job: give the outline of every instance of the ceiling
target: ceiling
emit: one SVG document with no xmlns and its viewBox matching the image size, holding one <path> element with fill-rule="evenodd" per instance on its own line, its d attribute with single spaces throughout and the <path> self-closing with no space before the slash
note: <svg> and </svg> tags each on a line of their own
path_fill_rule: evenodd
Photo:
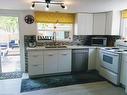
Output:
<svg viewBox="0 0 127 95">
<path fill-rule="evenodd" d="M 127 0 L 52 0 L 55 1 L 60 1 L 65 2 L 66 6 L 67 4 L 68 9 L 66 10 L 63 9 L 59 6 L 57 5 L 53 6 L 55 5 L 50 6 L 50 11 L 56 11 L 71 12 L 100 12 L 107 11 L 116 10 L 120 10 L 127 9 Z M 0 9 L 18 10 L 31 10 L 31 7 L 30 9 L 32 1 L 36 1 L 34 0 L 1 0 L 0 7 Z M 45 9 L 45 4 L 39 4 L 37 5 L 35 10 L 40 10 L 44 11 Z M 35 0 L 38 1 L 46 1 L 44 0 Z"/>
</svg>

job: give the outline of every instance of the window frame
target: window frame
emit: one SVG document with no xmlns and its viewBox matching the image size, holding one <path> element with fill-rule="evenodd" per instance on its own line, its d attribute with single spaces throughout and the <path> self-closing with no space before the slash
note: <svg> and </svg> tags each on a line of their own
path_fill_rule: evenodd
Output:
<svg viewBox="0 0 127 95">
<path fill-rule="evenodd" d="M 72 42 L 73 40 L 74 27 L 74 24 L 71 24 L 72 27 L 70 32 L 69 30 L 70 33 L 69 36 L 70 39 L 57 40 L 55 41 L 60 42 L 64 42 L 62 41 L 67 42 Z M 39 40 L 37 39 L 38 42 L 52 42 L 54 40 Z M 36 23 L 37 31 L 37 37 L 39 34 L 38 27 L 38 23 Z M 53 30 L 46 30 L 49 31 L 55 31 Z M 56 24 L 54 23 L 49 23 L 50 24 Z M 55 30 L 58 31 L 59 31 L 59 30 Z M 62 24 L 61 22 L 60 24 Z M 62 31 L 64 31 L 63 29 Z M 59 23 L 58 22 L 58 24 L 59 24 Z M 43 31 L 43 30 L 42 29 L 42 31 Z M 45 30 L 44 29 L 44 31 L 45 31 Z M 60 30 L 60 31 L 61 31 L 62 30 Z M 47 24 L 48 24 L 48 23 L 47 23 Z"/>
</svg>

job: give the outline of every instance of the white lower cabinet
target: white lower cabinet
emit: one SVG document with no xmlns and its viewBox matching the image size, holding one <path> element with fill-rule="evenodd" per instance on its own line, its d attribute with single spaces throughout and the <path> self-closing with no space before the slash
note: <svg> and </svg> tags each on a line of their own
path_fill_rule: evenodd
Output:
<svg viewBox="0 0 127 95">
<path fill-rule="evenodd" d="M 34 75 L 49 74 L 55 73 L 66 72 L 71 72 L 71 50 L 44 50 L 46 51 L 39 50 L 41 51 L 37 50 L 39 51 L 28 51 L 28 71 L 29 75 L 32 75 L 30 76 Z"/>
<path fill-rule="evenodd" d="M 29 75 L 36 75 L 43 74 L 43 55 L 42 57 L 43 52 L 37 51 L 29 51 L 28 54 L 28 71 Z"/>
<path fill-rule="evenodd" d="M 121 69 L 120 80 L 121 84 L 125 86 L 127 86 L 127 81 L 126 83 L 127 79 L 127 73 L 126 75 L 127 69 L 127 54 L 125 52 L 124 54 L 123 52 L 122 57 Z"/>
<path fill-rule="evenodd" d="M 28 66 L 28 69 L 29 75 L 38 75 L 43 74 L 43 69 L 42 64 L 36 64 L 34 65 L 32 64 Z"/>
<path fill-rule="evenodd" d="M 58 53 L 58 59 L 59 57 L 58 62 L 58 72 L 71 72 L 71 50 L 60 50 Z"/>
<path fill-rule="evenodd" d="M 89 48 L 89 52 L 88 63 L 88 70 L 95 70 L 96 68 L 96 48 Z"/>
<path fill-rule="evenodd" d="M 44 74 L 55 73 L 59 72 L 58 71 L 57 69 L 58 67 L 58 60 L 57 62 L 58 58 L 57 55 L 58 57 L 57 51 L 51 50 L 47 51 L 44 51 Z"/>
<path fill-rule="evenodd" d="M 97 48 L 96 53 L 96 71 L 97 69 L 100 73 L 101 68 L 100 70 L 100 66 L 102 62 L 101 57 L 102 57 L 101 54 L 101 49 L 99 48 Z"/>
</svg>

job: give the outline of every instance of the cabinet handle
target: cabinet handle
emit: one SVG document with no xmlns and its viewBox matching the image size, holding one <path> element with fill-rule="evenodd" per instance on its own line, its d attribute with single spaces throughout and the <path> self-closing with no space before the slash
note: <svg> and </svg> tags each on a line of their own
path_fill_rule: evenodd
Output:
<svg viewBox="0 0 127 95">
<path fill-rule="evenodd" d="M 36 66 L 40 66 L 38 65 L 32 65 L 36 67 Z"/>
<path fill-rule="evenodd" d="M 53 54 L 48 54 L 48 56 L 53 56 Z"/>
<path fill-rule="evenodd" d="M 64 56 L 68 54 L 62 54 Z"/>
<path fill-rule="evenodd" d="M 33 55 L 33 57 L 38 57 L 38 55 Z"/>
</svg>

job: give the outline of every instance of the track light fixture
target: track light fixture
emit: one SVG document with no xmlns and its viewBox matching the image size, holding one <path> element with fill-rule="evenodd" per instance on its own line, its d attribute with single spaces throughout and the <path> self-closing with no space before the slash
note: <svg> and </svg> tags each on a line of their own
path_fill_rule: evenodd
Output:
<svg viewBox="0 0 127 95">
<path fill-rule="evenodd" d="M 67 9 L 67 8 L 64 3 L 60 2 L 51 2 L 51 0 L 45 0 L 45 2 L 37 1 L 33 1 L 32 4 L 31 8 L 34 9 L 35 5 L 35 4 L 46 3 L 47 5 L 46 4 L 46 9 L 49 9 L 49 6 L 50 4 L 59 5 L 62 7 L 60 8 L 66 9 Z"/>
</svg>

